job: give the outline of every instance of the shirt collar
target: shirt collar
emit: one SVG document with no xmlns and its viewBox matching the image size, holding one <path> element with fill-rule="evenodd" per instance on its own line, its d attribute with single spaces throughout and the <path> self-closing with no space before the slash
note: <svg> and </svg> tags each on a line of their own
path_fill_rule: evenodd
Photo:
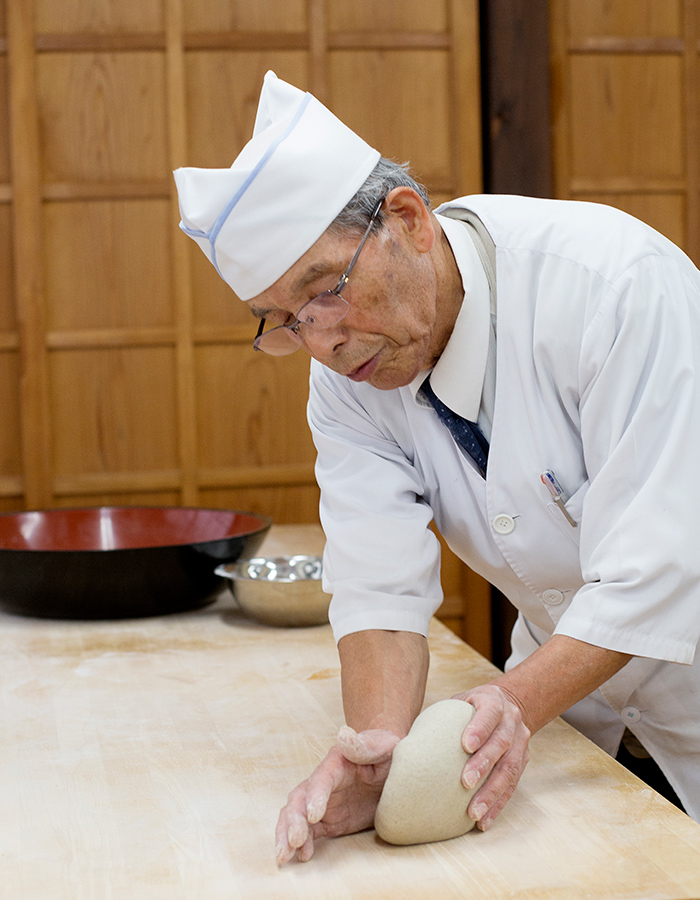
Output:
<svg viewBox="0 0 700 900">
<path fill-rule="evenodd" d="M 465 291 L 463 303 L 448 341 L 431 374 L 431 385 L 437 396 L 454 412 L 471 421 L 477 421 L 481 401 L 488 354 L 490 317 L 489 285 L 483 266 L 468 230 L 462 222 L 437 214 L 437 219 L 445 234 L 455 257 Z M 417 393 L 431 370 L 422 371 L 410 384 L 409 388 L 416 402 L 423 405 Z"/>
</svg>

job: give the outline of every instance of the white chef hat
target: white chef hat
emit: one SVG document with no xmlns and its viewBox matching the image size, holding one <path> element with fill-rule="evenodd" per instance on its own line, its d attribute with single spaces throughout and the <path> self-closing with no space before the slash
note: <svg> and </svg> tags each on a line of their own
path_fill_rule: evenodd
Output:
<svg viewBox="0 0 700 900">
<path fill-rule="evenodd" d="M 182 230 L 199 244 L 218 272 L 242 300 L 249 300 L 272 285 L 312 246 L 365 181 L 381 156 L 312 96 L 288 84 L 269 71 L 264 78 L 253 135 L 229 169 L 178 168 L 174 173 L 179 199 Z"/>
</svg>

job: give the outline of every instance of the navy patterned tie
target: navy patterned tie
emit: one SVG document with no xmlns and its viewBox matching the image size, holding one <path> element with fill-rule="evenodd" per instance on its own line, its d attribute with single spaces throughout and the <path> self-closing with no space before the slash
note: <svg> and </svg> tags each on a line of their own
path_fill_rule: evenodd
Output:
<svg viewBox="0 0 700 900">
<path fill-rule="evenodd" d="M 469 455 L 476 463 L 482 475 L 485 475 L 489 445 L 483 434 L 476 424 L 458 415 L 448 408 L 435 394 L 428 378 L 422 383 L 421 392 L 434 408 L 440 420 L 450 431 L 454 439 Z"/>
</svg>

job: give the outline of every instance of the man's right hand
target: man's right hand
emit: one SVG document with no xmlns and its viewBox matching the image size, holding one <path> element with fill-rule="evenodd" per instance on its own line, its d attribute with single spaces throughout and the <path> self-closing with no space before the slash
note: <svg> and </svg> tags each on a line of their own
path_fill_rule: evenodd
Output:
<svg viewBox="0 0 700 900">
<path fill-rule="evenodd" d="M 331 837 L 358 832 L 372 826 L 382 789 L 388 775 L 393 751 L 400 738 L 390 731 L 376 729 L 359 732 L 345 726 L 339 730 L 336 744 L 307 780 L 293 790 L 280 814 L 276 830 L 276 858 L 279 865 L 289 862 L 295 855 L 301 861 L 308 861 L 314 853 L 314 841 L 321 837 Z"/>
</svg>

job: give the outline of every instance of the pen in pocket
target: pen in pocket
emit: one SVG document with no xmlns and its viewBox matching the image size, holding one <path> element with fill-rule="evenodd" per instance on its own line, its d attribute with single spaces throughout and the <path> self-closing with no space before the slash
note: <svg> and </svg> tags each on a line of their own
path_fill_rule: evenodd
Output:
<svg viewBox="0 0 700 900">
<path fill-rule="evenodd" d="M 577 523 L 570 515 L 565 506 L 566 497 L 554 473 L 550 470 L 545 470 L 540 477 L 542 482 L 547 488 L 554 502 L 572 527 L 577 527 Z"/>
</svg>

